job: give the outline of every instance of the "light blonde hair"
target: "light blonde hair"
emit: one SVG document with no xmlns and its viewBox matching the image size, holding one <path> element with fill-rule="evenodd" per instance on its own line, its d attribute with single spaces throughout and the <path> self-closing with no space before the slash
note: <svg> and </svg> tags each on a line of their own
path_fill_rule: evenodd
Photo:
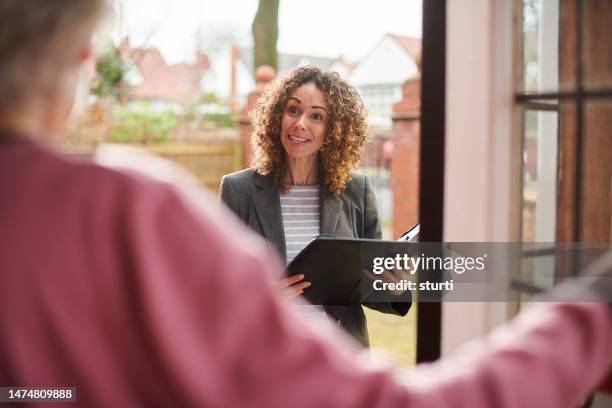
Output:
<svg viewBox="0 0 612 408">
<path fill-rule="evenodd" d="M 63 76 L 74 60 L 79 49 L 87 44 L 100 19 L 110 11 L 110 6 L 107 0 L 0 0 L 0 114 L 7 114 L 26 107 L 34 97 L 57 89 L 61 84 Z"/>
</svg>

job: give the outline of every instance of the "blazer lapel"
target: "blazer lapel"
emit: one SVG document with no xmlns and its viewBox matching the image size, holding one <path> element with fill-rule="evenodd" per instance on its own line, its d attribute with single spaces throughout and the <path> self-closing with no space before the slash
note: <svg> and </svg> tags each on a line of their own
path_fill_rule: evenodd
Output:
<svg viewBox="0 0 612 408">
<path fill-rule="evenodd" d="M 280 205 L 280 201 L 279 190 L 268 177 L 257 174 L 255 176 L 255 183 L 261 190 L 254 195 L 253 201 L 257 217 L 264 237 L 276 245 L 279 250 L 282 257 L 286 257 L 286 249 L 285 238 L 282 220 L 282 215 Z"/>
<path fill-rule="evenodd" d="M 339 220 L 342 207 L 342 200 L 339 198 L 334 196 L 328 189 L 324 182 L 320 184 L 320 208 L 321 212 L 320 225 L 320 234 L 336 235 Z"/>
</svg>

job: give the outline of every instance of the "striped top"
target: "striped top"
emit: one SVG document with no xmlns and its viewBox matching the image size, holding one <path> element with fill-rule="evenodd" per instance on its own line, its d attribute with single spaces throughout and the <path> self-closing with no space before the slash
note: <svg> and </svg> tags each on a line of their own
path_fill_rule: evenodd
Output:
<svg viewBox="0 0 612 408">
<path fill-rule="evenodd" d="M 280 194 L 281 210 L 285 235 L 287 264 L 291 262 L 300 251 L 305 247 L 308 242 L 320 234 L 320 215 L 319 186 L 291 186 L 287 194 Z M 306 304 L 292 304 L 293 309 L 315 328 L 321 330 L 328 330 L 332 324 L 330 319 L 321 306 Z"/>
<path fill-rule="evenodd" d="M 287 263 L 290 263 L 293 259 L 306 245 L 313 238 L 320 234 L 320 218 L 319 185 L 315 186 L 291 186 L 287 194 L 280 194 L 281 210 L 285 235 Z"/>
</svg>

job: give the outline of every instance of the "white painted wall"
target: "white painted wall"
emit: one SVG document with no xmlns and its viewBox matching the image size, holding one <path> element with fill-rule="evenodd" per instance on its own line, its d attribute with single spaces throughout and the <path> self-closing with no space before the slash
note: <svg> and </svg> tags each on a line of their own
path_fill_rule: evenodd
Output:
<svg viewBox="0 0 612 408">
<path fill-rule="evenodd" d="M 368 122 L 371 126 L 378 126 L 391 127 L 391 105 L 401 100 L 401 85 L 407 80 L 418 74 L 419 70 L 418 66 L 412 57 L 391 36 L 386 35 L 357 65 L 353 71 L 348 75 L 349 82 L 358 88 L 369 111 Z M 385 108 L 381 110 L 389 112 L 381 112 L 377 104 L 364 88 L 375 86 L 385 87 L 394 86 L 393 97 L 389 102 L 384 104 Z"/>
<path fill-rule="evenodd" d="M 418 66 L 402 47 L 397 44 L 390 36 L 385 36 L 372 51 L 365 56 L 358 64 L 349 76 L 349 81 L 356 86 L 383 84 L 401 84 L 406 80 L 415 76 L 418 71 Z"/>
</svg>

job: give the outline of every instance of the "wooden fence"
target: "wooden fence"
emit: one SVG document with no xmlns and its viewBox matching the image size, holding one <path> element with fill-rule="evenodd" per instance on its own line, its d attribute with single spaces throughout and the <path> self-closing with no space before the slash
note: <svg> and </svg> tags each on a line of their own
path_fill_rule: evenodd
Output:
<svg viewBox="0 0 612 408">
<path fill-rule="evenodd" d="M 198 180 L 205 186 L 214 190 L 218 190 L 221 177 L 226 174 L 239 170 L 241 166 L 242 155 L 240 143 L 238 139 L 223 139 L 225 140 L 190 142 L 182 142 L 155 144 L 146 145 L 142 147 L 157 155 L 180 164 L 197 177 Z"/>
<path fill-rule="evenodd" d="M 154 144 L 129 144 L 129 145 L 147 150 L 159 156 L 177 163 L 184 167 L 190 172 L 206 187 L 213 190 L 218 190 L 221 177 L 226 174 L 236 171 L 241 168 L 242 158 L 241 144 L 238 138 L 225 138 L 216 140 L 169 142 Z M 69 156 L 85 158 L 94 154 L 95 146 L 66 146 L 63 151 Z"/>
</svg>

